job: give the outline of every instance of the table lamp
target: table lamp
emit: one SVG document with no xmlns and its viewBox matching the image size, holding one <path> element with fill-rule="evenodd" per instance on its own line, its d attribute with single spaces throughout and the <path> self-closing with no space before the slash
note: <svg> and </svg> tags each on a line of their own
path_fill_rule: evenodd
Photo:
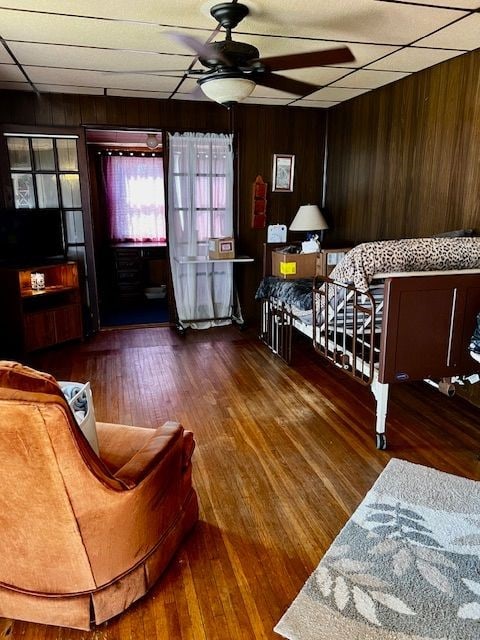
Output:
<svg viewBox="0 0 480 640">
<path fill-rule="evenodd" d="M 318 245 L 323 239 L 323 231 L 329 227 L 319 207 L 315 205 L 308 204 L 300 206 L 289 228 L 292 231 L 306 231 L 311 233 L 309 234 L 317 235 Z M 314 232 L 320 232 L 320 236 L 319 236 Z"/>
</svg>

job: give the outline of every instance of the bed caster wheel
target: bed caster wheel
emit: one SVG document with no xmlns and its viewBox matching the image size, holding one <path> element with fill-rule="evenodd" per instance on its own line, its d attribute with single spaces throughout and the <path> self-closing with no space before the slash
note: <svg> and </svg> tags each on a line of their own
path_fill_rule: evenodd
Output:
<svg viewBox="0 0 480 640">
<path fill-rule="evenodd" d="M 387 447 L 386 435 L 383 433 L 377 433 L 376 436 L 376 448 L 380 450 L 385 450 Z"/>
</svg>

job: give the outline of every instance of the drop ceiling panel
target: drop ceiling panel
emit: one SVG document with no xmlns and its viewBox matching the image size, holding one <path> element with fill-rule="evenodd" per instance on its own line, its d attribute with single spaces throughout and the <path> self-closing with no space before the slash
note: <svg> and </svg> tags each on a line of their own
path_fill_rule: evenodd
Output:
<svg viewBox="0 0 480 640">
<path fill-rule="evenodd" d="M 411 47 L 403 49 L 367 66 L 367 69 L 372 69 L 415 72 L 434 65 L 456 56 L 464 54 L 462 52 L 449 50 Z"/>
<path fill-rule="evenodd" d="M 428 37 L 422 39 L 415 43 L 419 46 L 434 47 L 441 47 L 466 50 L 473 50 L 480 46 L 480 14 L 476 13 L 471 15 L 448 27 Z"/>
<path fill-rule="evenodd" d="M 100 94 L 106 88 L 108 94 L 167 98 L 192 99 L 205 99 L 202 94 L 191 95 L 197 85 L 193 77 L 182 82 L 181 75 L 194 62 L 197 69 L 203 69 L 192 50 L 170 36 L 171 32 L 181 32 L 206 43 L 218 26 L 208 11 L 217 0 L 86 0 L 0 0 L 0 36 L 5 39 L 13 54 L 40 91 L 58 91 Z M 301 100 L 296 96 L 260 87 L 249 97 L 247 103 L 313 105 L 319 102 L 318 108 L 348 99 L 408 74 L 433 65 L 480 46 L 480 14 L 467 13 L 480 7 L 480 0 L 337 0 L 329 2 L 316 0 L 291 0 L 287 3 L 268 0 L 241 0 L 249 7 L 250 13 L 233 32 L 233 39 L 255 45 L 263 57 L 349 46 L 356 58 L 354 62 L 335 66 L 283 71 L 278 73 L 324 87 Z M 16 69 L 5 47 L 0 45 L 0 73 L 5 64 L 0 82 L 13 90 L 18 86 L 31 90 L 20 69 Z M 215 34 L 214 41 L 223 41 L 225 32 Z M 149 75 L 150 69 L 159 75 Z"/>
<path fill-rule="evenodd" d="M 184 93 L 176 92 L 172 97 L 172 99 L 176 100 L 189 101 L 198 101 L 205 102 L 209 101 L 206 97 L 199 94 L 189 93 Z"/>
<path fill-rule="evenodd" d="M 3 45 L 0 44 L 0 63 L 11 63 L 15 62 L 13 60 Z"/>
<path fill-rule="evenodd" d="M 270 97 L 260 97 L 252 98 L 250 97 L 243 101 L 243 103 L 250 104 L 255 104 L 272 105 L 283 106 L 287 105 L 291 102 L 291 98 L 287 97 L 286 98 Z"/>
<path fill-rule="evenodd" d="M 466 13 L 448 9 L 425 6 L 378 2 L 373 0 L 337 0 L 333 2 L 312 2 L 312 0 L 291 0 L 287 2 L 272 2 L 268 0 L 257 0 L 258 11 L 252 16 L 244 20 L 239 27 L 241 32 L 295 36 L 301 32 L 302 36 L 343 41 L 353 41 L 373 43 L 406 44 L 451 22 Z"/>
<path fill-rule="evenodd" d="M 369 90 L 365 89 L 342 88 L 338 87 L 325 87 L 313 93 L 308 96 L 310 100 L 332 101 L 340 102 L 355 97 L 364 93 Z"/>
<path fill-rule="evenodd" d="M 283 100 L 290 102 L 294 99 L 298 98 L 298 96 L 292 93 L 282 92 L 265 86 L 257 85 L 254 90 L 250 97 L 253 98 L 275 98 Z"/>
<path fill-rule="evenodd" d="M 248 43 L 256 47 L 259 51 L 261 57 L 283 55 L 293 53 L 300 53 L 334 48 L 340 45 L 337 43 L 333 43 L 327 40 L 312 37 L 304 38 L 274 37 L 262 35 L 254 35 L 237 32 L 234 37 L 235 41 Z M 225 36 L 223 32 L 221 32 L 214 37 L 214 41 L 219 41 L 223 40 Z"/>
<path fill-rule="evenodd" d="M 349 47 L 355 57 L 355 61 L 343 64 L 335 65 L 341 67 L 351 67 L 355 68 L 369 63 L 397 50 L 398 46 L 392 46 L 361 44 L 345 41 L 339 42 L 332 42 L 319 39 L 310 39 L 278 37 L 252 36 L 250 35 L 239 35 L 234 38 L 240 42 L 244 42 L 254 45 L 259 51 L 261 57 L 265 57 L 330 49 L 345 45 Z M 223 38 L 218 36 L 214 39 L 217 41 Z"/>
<path fill-rule="evenodd" d="M 196 80 L 192 78 L 184 78 L 179 86 L 177 91 L 181 93 L 192 93 L 196 91 L 202 96 L 204 96 L 199 87 Z"/>
<path fill-rule="evenodd" d="M 40 92 L 64 93 L 77 94 L 99 95 L 103 95 L 103 89 L 98 87 L 84 86 L 56 85 L 58 84 L 47 84 L 37 83 L 36 86 Z"/>
<path fill-rule="evenodd" d="M 107 95 L 112 96 L 134 97 L 138 97 L 158 99 L 168 99 L 172 92 L 150 91 L 138 90 L 138 91 L 123 89 L 107 89 Z"/>
<path fill-rule="evenodd" d="M 464 9 L 475 9 L 480 8 L 480 0 L 396 0 L 397 3 L 418 4 L 424 4 L 433 5 L 439 7 L 455 8 Z"/>
<path fill-rule="evenodd" d="M 276 74 L 317 85 L 324 85 L 336 81 L 352 71 L 348 69 L 329 67 L 316 67 L 318 68 L 303 69 L 288 71 L 281 71 Z"/>
<path fill-rule="evenodd" d="M 124 50 L 153 51 L 172 54 L 191 53 L 189 49 L 167 35 L 169 30 L 154 24 L 140 24 L 34 13 L 26 13 L 0 9 L 0 35 L 6 40 L 14 40 L 99 47 Z M 189 30 L 189 35 L 205 40 L 209 33 L 204 31 Z"/>
<path fill-rule="evenodd" d="M 160 71 L 174 69 L 178 70 L 176 75 L 181 75 L 183 70 L 187 69 L 193 58 L 192 56 L 171 55 L 152 53 L 128 52 L 120 51 L 57 45 L 46 45 L 35 43 L 20 43 L 9 41 L 8 45 L 19 62 L 24 65 L 47 66 L 58 67 L 61 60 L 61 66 L 68 68 L 121 71 Z"/>
<path fill-rule="evenodd" d="M 346 42 L 345 45 L 349 47 L 355 57 L 355 61 L 338 65 L 340 67 L 357 68 L 363 66 L 398 50 L 398 47 L 394 46 L 377 45 L 369 44 L 360 44 L 352 42 Z"/>
<path fill-rule="evenodd" d="M 178 84 L 179 79 L 174 77 L 136 74 L 134 75 L 113 74 L 90 71 L 63 69 L 55 69 L 40 67 L 35 67 L 27 66 L 25 68 L 28 75 L 34 83 L 55 84 L 61 84 L 75 86 L 87 86 L 124 89 L 134 89 L 156 91 L 173 91 Z"/>
<path fill-rule="evenodd" d="M 13 64 L 0 63 L 0 81 L 17 81 L 21 82 L 25 81 L 25 77 L 17 66 Z"/>
<path fill-rule="evenodd" d="M 6 8 L 82 16 L 93 16 L 124 21 L 147 22 L 168 25 L 181 25 L 185 27 L 197 27 L 209 29 L 215 28 L 216 24 L 208 11 L 215 1 L 205 3 L 209 6 L 204 13 L 201 9 L 202 4 L 195 0 L 182 0 L 175 2 L 144 0 L 83 0 L 75 2 L 71 0 L 2 0 L 1 6 Z"/>
<path fill-rule="evenodd" d="M 302 107 L 319 108 L 329 108 L 339 103 L 335 101 L 330 101 L 310 100 L 302 99 L 292 104 L 292 106 Z"/>
<path fill-rule="evenodd" d="M 396 72 L 369 70 L 359 70 L 333 83 L 330 87 L 341 87 L 365 89 L 373 89 L 391 83 L 404 77 L 409 74 L 403 71 L 402 73 Z"/>
<path fill-rule="evenodd" d="M 194 27 L 209 27 L 213 20 L 208 10 L 216 1 L 181 0 L 181 2 L 166 2 L 147 0 L 137 0 L 133 2 L 125 0 L 105 0 L 100 3 L 96 0 L 83 0 L 72 5 L 72 0 L 2 0 L 2 7 L 35 11 L 43 11 L 84 16 L 98 16 L 120 20 L 127 20 L 153 22 Z M 273 9 L 271 0 L 244 0 L 251 10 L 250 19 L 262 24 L 269 22 L 283 26 L 291 24 L 293 14 L 295 18 L 294 24 L 300 27 L 308 22 L 308 18 L 311 13 L 312 0 L 291 0 L 287 6 L 292 8 L 290 14 L 280 7 Z M 397 5 L 423 4 L 443 8 L 480 9 L 480 0 L 396 0 Z M 351 11 L 354 18 L 358 15 L 362 18 L 368 17 L 368 5 L 373 5 L 373 0 L 342 0 L 334 3 L 344 13 Z"/>
<path fill-rule="evenodd" d="M 31 85 L 26 82 L 4 82 L 0 81 L 0 89 L 10 90 L 33 91 Z"/>
</svg>

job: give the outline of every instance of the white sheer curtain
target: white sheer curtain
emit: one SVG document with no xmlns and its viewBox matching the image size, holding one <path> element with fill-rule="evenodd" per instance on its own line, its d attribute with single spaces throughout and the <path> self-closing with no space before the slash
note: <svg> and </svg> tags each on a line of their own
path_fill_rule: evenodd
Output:
<svg viewBox="0 0 480 640">
<path fill-rule="evenodd" d="M 110 240 L 117 242 L 166 242 L 165 204 L 163 164 L 163 157 L 153 157 L 108 155 L 102 158 L 103 176 L 105 195 L 109 226 Z"/>
<path fill-rule="evenodd" d="M 208 253 L 208 238 L 230 236 L 233 232 L 233 164 L 232 135 L 187 133 L 181 134 L 169 134 L 169 199 L 168 212 L 170 257 L 176 305 L 180 323 L 199 328 L 207 328 L 216 324 L 226 324 L 232 313 L 233 293 L 232 262 L 216 263 L 183 264 L 178 262 L 178 258 L 189 257 L 206 257 Z"/>
</svg>

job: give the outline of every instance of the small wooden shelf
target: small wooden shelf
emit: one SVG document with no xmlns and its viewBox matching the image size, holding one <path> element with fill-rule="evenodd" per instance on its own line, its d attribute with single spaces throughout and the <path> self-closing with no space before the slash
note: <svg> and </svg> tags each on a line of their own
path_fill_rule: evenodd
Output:
<svg viewBox="0 0 480 640">
<path fill-rule="evenodd" d="M 1 320 L 1 341 L 4 346 L 4 351 L 16 354 L 30 352 L 66 341 L 83 337 L 81 301 L 77 265 L 74 261 L 50 265 L 39 265 L 27 268 L 4 267 L 0 269 L 0 286 L 5 312 Z M 42 272 L 45 278 L 45 288 L 38 290 L 31 289 L 31 275 L 35 272 Z"/>
<path fill-rule="evenodd" d="M 70 286 L 55 285 L 46 287 L 40 290 L 32 290 L 34 289 L 26 290 L 21 291 L 21 297 L 24 298 L 39 296 L 52 295 L 76 290 L 76 287 Z"/>
</svg>

